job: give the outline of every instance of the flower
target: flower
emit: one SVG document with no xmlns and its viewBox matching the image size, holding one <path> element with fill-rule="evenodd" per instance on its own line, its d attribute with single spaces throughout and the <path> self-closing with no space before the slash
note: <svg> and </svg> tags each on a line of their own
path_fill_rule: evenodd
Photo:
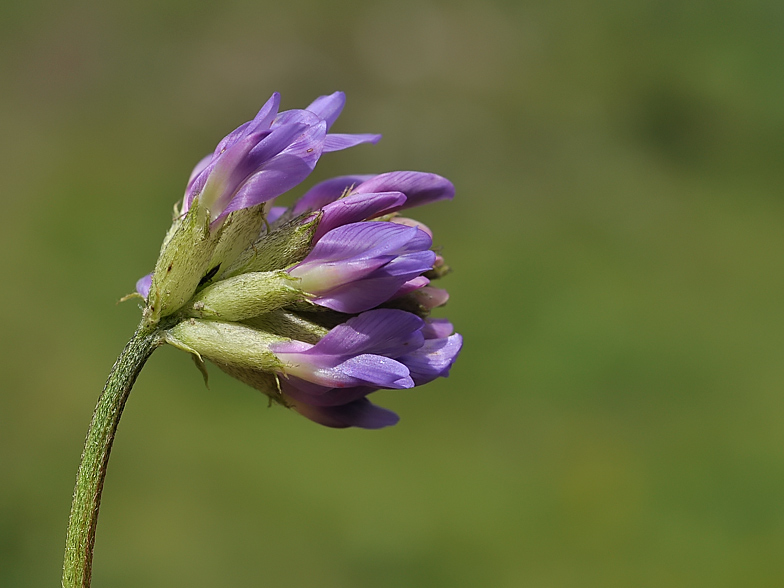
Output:
<svg viewBox="0 0 784 588">
<path fill-rule="evenodd" d="M 278 112 L 279 95 L 275 93 L 254 118 L 228 135 L 195 167 L 153 273 L 137 282 L 137 292 L 146 299 L 145 315 L 152 324 L 160 321 L 167 342 L 192 354 L 203 371 L 206 359 L 234 377 L 267 394 L 273 402 L 292 408 L 317 423 L 332 427 L 379 428 L 397 423 L 397 415 L 370 402 L 368 396 L 379 389 L 407 390 L 447 375 L 463 344 L 448 320 L 430 318 L 431 311 L 447 302 L 447 292 L 430 284 L 449 272 L 442 256 L 433 251 L 433 231 L 415 220 L 398 215 L 401 210 L 454 197 L 454 187 L 447 179 L 432 173 L 406 171 L 337 177 L 316 184 L 290 207 L 275 207 L 273 199 L 305 180 L 322 154 L 378 140 L 380 135 L 328 133 L 346 102 L 342 92 L 320 97 L 304 110 Z"/>
<path fill-rule="evenodd" d="M 346 313 L 356 313 L 374 308 L 390 299 L 406 284 L 432 268 L 436 257 L 435 253 L 429 249 L 432 243 L 431 237 L 422 230 L 388 222 L 360 222 L 341 226 L 326 233 L 315 245 L 313 249 L 303 261 L 289 270 L 289 274 L 300 279 L 299 287 L 316 296 L 312 300 L 315 304 Z"/>
<path fill-rule="evenodd" d="M 197 197 L 210 212 L 210 220 L 217 223 L 231 212 L 255 206 L 276 197 L 297 185 L 311 173 L 323 152 L 337 151 L 366 142 L 375 143 L 382 137 L 375 134 L 331 134 L 327 132 L 338 117 L 345 104 L 345 95 L 340 91 L 320 97 L 303 110 L 291 110 L 279 113 L 280 94 L 276 93 L 265 103 L 254 119 L 241 125 L 220 141 L 213 154 L 207 156 L 198 163 L 191 174 L 180 212 L 185 214 Z"/>
</svg>

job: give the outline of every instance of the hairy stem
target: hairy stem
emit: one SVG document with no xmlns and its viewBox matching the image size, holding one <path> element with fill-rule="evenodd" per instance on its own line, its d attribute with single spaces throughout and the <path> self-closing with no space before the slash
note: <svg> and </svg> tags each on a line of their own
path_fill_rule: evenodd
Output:
<svg viewBox="0 0 784 588">
<path fill-rule="evenodd" d="M 159 329 L 143 322 L 123 350 L 113 367 L 94 411 L 78 470 L 67 532 L 62 583 L 63 588 L 90 588 L 93 550 L 102 491 L 110 453 L 119 421 L 130 391 L 143 366 L 154 350 L 163 343 Z"/>
</svg>

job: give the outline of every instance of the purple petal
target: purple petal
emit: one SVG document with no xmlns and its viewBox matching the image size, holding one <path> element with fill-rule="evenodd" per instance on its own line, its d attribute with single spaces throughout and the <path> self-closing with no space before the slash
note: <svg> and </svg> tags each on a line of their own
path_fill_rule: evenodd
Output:
<svg viewBox="0 0 784 588">
<path fill-rule="evenodd" d="M 419 289 L 411 293 L 419 304 L 428 309 L 432 309 L 446 304 L 449 298 L 448 292 L 444 289 L 428 286 Z"/>
<path fill-rule="evenodd" d="M 325 132 L 325 123 L 321 123 L 309 128 L 294 141 L 279 153 L 261 165 L 259 170 L 244 182 L 225 210 L 224 214 L 261 203 L 276 197 L 298 184 L 310 174 L 315 166 L 321 154 L 321 146 Z"/>
<path fill-rule="evenodd" d="M 331 355 L 344 355 L 366 353 L 394 356 L 405 354 L 421 346 L 424 340 L 421 331 L 425 323 L 422 319 L 411 313 L 395 309 L 376 309 L 361 314 L 335 327 L 316 344 L 309 352 Z"/>
<path fill-rule="evenodd" d="M 430 283 L 429 279 L 423 276 L 418 276 L 411 279 L 404 283 L 390 298 L 395 298 L 399 297 L 426 286 Z"/>
<path fill-rule="evenodd" d="M 406 366 L 399 362 L 390 358 L 372 354 L 362 354 L 347 359 L 334 367 L 332 376 L 340 383 L 334 387 L 343 387 L 369 385 L 392 389 L 405 389 L 414 387 L 414 383 Z M 333 379 L 328 376 L 324 381 Z"/>
<path fill-rule="evenodd" d="M 289 149 L 294 145 L 303 140 L 302 137 L 305 136 L 312 127 L 303 123 L 293 123 L 276 127 L 273 131 L 257 133 L 261 138 L 249 153 L 247 166 L 251 169 L 255 169 L 260 165 L 277 155 Z M 249 135 L 250 136 L 257 136 L 257 134 Z"/>
<path fill-rule="evenodd" d="M 345 388 L 369 385 L 393 389 L 410 388 L 414 386 L 408 370 L 402 363 L 389 358 L 371 354 L 362 354 L 348 357 L 322 353 L 298 352 L 292 353 L 285 351 L 286 344 L 276 344 L 273 349 L 279 360 L 285 364 L 285 373 L 326 388 Z"/>
<path fill-rule="evenodd" d="M 372 259 L 381 256 L 394 256 L 410 252 L 426 250 L 432 243 L 427 234 L 417 229 L 385 222 L 358 222 L 335 228 L 322 237 L 301 266 L 339 261 Z"/>
<path fill-rule="evenodd" d="M 266 219 L 268 223 L 273 223 L 276 221 L 288 210 L 287 207 L 271 207 L 269 211 L 267 212 Z"/>
<path fill-rule="evenodd" d="M 302 415 L 317 423 L 334 428 L 356 427 L 368 429 L 377 429 L 394 425 L 399 421 L 399 417 L 393 412 L 375 405 L 363 398 L 345 405 L 332 407 L 315 407 L 296 401 L 292 399 L 293 408 Z"/>
<path fill-rule="evenodd" d="M 242 138 L 255 132 L 263 131 L 269 129 L 271 123 L 277 114 L 280 102 L 280 94 L 275 92 L 262 107 L 254 118 L 254 119 L 241 125 L 220 141 L 214 152 L 215 156 L 219 155 L 232 145 Z"/>
<path fill-rule="evenodd" d="M 348 189 L 365 181 L 373 177 L 366 175 L 353 175 L 336 177 L 319 183 L 308 190 L 296 203 L 293 208 L 293 214 L 297 216 L 307 211 L 319 209 L 341 197 Z"/>
<path fill-rule="evenodd" d="M 212 161 L 215 156 L 213 154 L 209 154 L 200 160 L 196 165 L 190 175 L 187 186 L 186 191 L 187 193 L 187 188 L 190 188 L 191 184 L 195 179 Z"/>
<path fill-rule="evenodd" d="M 313 406 L 333 406 L 342 405 L 364 397 L 378 390 L 378 387 L 360 386 L 348 388 L 336 388 L 328 389 L 292 376 L 280 380 L 281 390 L 287 395 L 297 400 Z"/>
<path fill-rule="evenodd" d="M 397 358 L 409 368 L 412 378 L 417 385 L 423 385 L 439 377 L 446 377 L 462 347 L 462 338 L 458 333 L 443 339 L 432 339 L 426 340 L 422 347 L 411 353 Z"/>
<path fill-rule="evenodd" d="M 321 293 L 313 299 L 313 303 L 341 312 L 353 314 L 371 309 L 398 295 L 401 289 L 405 283 L 431 268 L 435 253 L 431 251 L 425 251 L 398 257 L 359 280 L 352 281 Z M 421 283 L 420 288 L 425 285 Z"/>
<path fill-rule="evenodd" d="M 271 129 L 289 124 L 305 124 L 309 126 L 313 126 L 323 122 L 325 125 L 325 133 L 326 131 L 326 121 L 323 120 L 315 114 L 307 110 L 294 109 L 282 112 L 275 118 L 271 125 Z"/>
<path fill-rule="evenodd" d="M 332 126 L 342 111 L 345 105 L 345 93 L 337 91 L 332 94 L 320 96 L 305 109 L 312 112 L 322 119 L 326 121 L 328 130 Z"/>
<path fill-rule="evenodd" d="M 429 235 L 432 240 L 433 234 L 431 229 L 424 224 L 417 220 L 411 218 L 399 216 L 395 216 L 389 220 L 394 223 L 417 228 L 423 231 Z"/>
<path fill-rule="evenodd" d="M 324 152 L 332 152 L 342 150 L 364 143 L 369 143 L 376 144 L 383 136 L 379 134 L 328 134 L 325 139 L 324 146 Z"/>
<path fill-rule="evenodd" d="M 323 214 L 313 238 L 314 243 L 321 239 L 324 234 L 337 227 L 366 220 L 384 215 L 398 209 L 405 202 L 406 196 L 399 192 L 388 192 L 383 193 L 348 196 L 327 204 L 322 208 Z"/>
<path fill-rule="evenodd" d="M 210 210 L 213 221 L 222 213 L 239 184 L 252 170 L 247 168 L 248 153 L 262 140 L 262 133 L 257 133 L 239 140 L 218 157 L 201 172 L 194 181 L 191 188 L 189 201 L 191 202 L 196 195 L 200 193 L 200 201 Z"/>
<path fill-rule="evenodd" d="M 265 104 L 261 108 L 250 124 L 249 132 L 253 132 L 268 129 L 278 113 L 280 102 L 280 95 L 278 92 L 274 92 Z"/>
<path fill-rule="evenodd" d="M 391 299 L 401 286 L 401 280 L 389 277 L 372 280 L 362 280 L 358 282 L 353 282 L 340 286 L 312 299 L 314 304 L 340 312 L 352 314 L 372 309 Z"/>
<path fill-rule="evenodd" d="M 427 234 L 417 229 L 386 222 L 365 222 L 347 225 L 333 229 L 317 242 L 310 254 L 299 264 L 288 270 L 291 275 L 301 279 L 299 286 L 303 291 L 320 296 L 330 295 L 335 289 L 369 277 L 380 278 L 391 276 L 400 276 L 396 283 L 386 282 L 385 288 L 393 288 L 385 293 L 385 301 L 406 281 L 431 268 L 436 254 L 428 250 L 431 240 Z M 371 306 L 343 312 L 358 312 Z M 383 272 L 372 274 L 377 270 L 387 266 Z M 381 296 L 380 292 L 374 292 L 373 296 Z"/>
<path fill-rule="evenodd" d="M 146 299 L 148 296 L 151 285 L 152 277 L 152 272 L 139 279 L 136 283 L 136 291 Z"/>
<path fill-rule="evenodd" d="M 392 191 L 400 191 L 407 195 L 407 201 L 401 209 L 405 209 L 444 199 L 450 199 L 454 196 L 455 190 L 453 184 L 448 180 L 436 174 L 421 172 L 402 171 L 380 174 L 354 188 L 353 194 Z"/>
<path fill-rule="evenodd" d="M 425 325 L 422 330 L 423 335 L 427 339 L 445 338 L 449 336 L 454 332 L 454 328 L 451 322 L 446 319 L 430 318 L 425 321 Z"/>
</svg>

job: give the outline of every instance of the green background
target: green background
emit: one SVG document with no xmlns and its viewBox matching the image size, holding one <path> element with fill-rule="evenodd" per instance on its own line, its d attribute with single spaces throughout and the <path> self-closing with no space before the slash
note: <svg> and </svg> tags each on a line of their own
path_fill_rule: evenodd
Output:
<svg viewBox="0 0 784 588">
<path fill-rule="evenodd" d="M 784 8 L 776 1 L 351 2 L 60 2 L 19 0 L 0 4 L 0 144 L 2 281 L 0 296 L 0 586 L 58 586 L 66 521 L 77 463 L 90 414 L 109 369 L 139 319 L 136 303 L 115 304 L 152 265 L 192 166 L 228 131 L 251 117 L 274 90 L 283 93 L 283 109 L 304 107 L 317 95 L 343 89 L 349 98 L 336 132 L 383 132 L 383 142 L 325 156 L 305 186 L 334 175 L 412 169 L 439 172 L 457 185 L 457 198 L 415 212 L 432 230 L 454 272 L 443 281 L 453 297 L 439 315 L 451 318 L 466 341 L 451 377 L 416 390 L 377 393 L 376 401 L 401 413 L 401 424 L 379 432 L 328 430 L 280 408 L 267 409 L 265 397 L 213 369 L 209 391 L 186 355 L 168 347 L 153 355 L 130 398 L 112 456 L 98 531 L 93 586 L 128 587 L 660 587 L 781 586 L 784 581 L 784 291 L 782 161 L 784 154 Z"/>
</svg>

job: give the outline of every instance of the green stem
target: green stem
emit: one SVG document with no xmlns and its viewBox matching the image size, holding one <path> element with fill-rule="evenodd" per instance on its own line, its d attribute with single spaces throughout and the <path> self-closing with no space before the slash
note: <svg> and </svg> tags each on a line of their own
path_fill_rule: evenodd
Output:
<svg viewBox="0 0 784 588">
<path fill-rule="evenodd" d="M 143 366 L 154 350 L 163 343 L 159 329 L 143 321 L 118 358 L 113 367 L 94 411 L 78 471 L 67 532 L 62 583 L 63 588 L 90 588 L 93 550 L 102 490 L 111 449 L 122 412 L 132 387 Z"/>
</svg>

